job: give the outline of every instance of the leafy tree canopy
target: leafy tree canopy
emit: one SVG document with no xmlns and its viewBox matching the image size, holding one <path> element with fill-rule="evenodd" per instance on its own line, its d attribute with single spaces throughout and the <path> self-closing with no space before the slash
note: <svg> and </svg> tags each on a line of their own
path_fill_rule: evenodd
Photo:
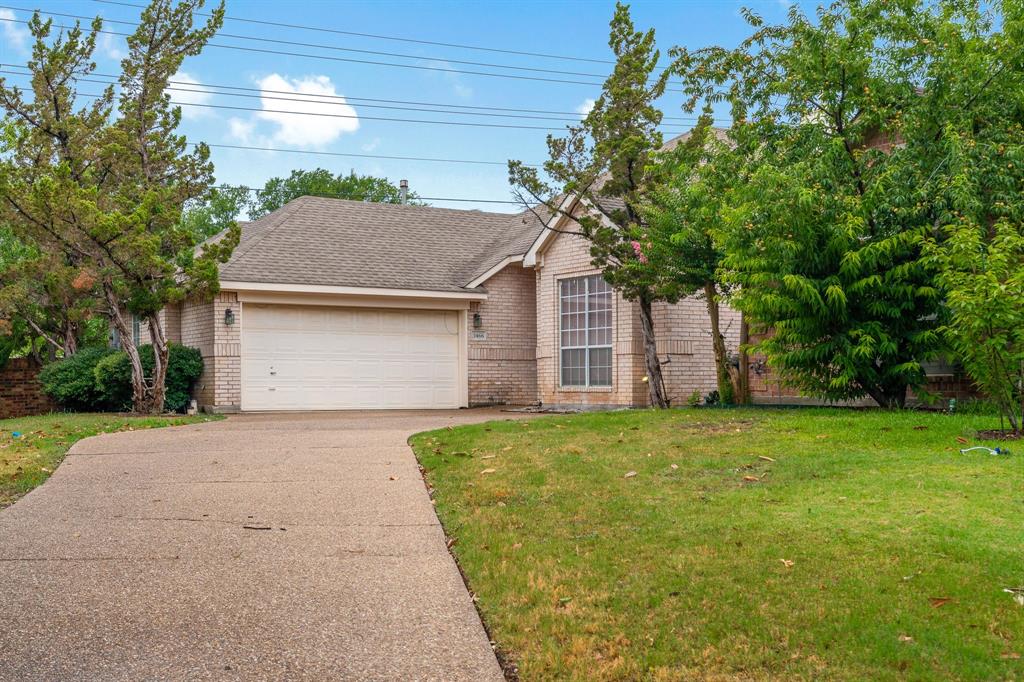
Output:
<svg viewBox="0 0 1024 682">
<path fill-rule="evenodd" d="M 278 177 L 268 180 L 262 189 L 258 190 L 249 207 L 248 214 L 251 219 L 257 219 L 301 196 L 313 196 L 337 198 L 357 201 L 402 204 L 401 190 L 387 179 L 368 175 L 358 175 L 353 171 L 348 174 L 334 174 L 325 169 L 319 168 L 314 170 L 295 170 L 286 178 Z M 414 192 L 408 192 L 407 204 L 423 205 Z"/>
</svg>

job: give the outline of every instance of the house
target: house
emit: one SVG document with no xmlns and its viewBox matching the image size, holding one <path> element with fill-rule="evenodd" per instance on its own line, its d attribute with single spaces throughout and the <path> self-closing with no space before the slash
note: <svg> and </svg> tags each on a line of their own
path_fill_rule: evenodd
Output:
<svg viewBox="0 0 1024 682">
<path fill-rule="evenodd" d="M 515 215 L 466 210 L 303 197 L 243 227 L 241 241 L 230 261 L 221 267 L 221 291 L 213 301 L 191 301 L 164 311 L 168 339 L 201 349 L 206 368 L 194 395 L 202 408 L 213 411 L 451 408 L 494 404 L 575 407 L 643 406 L 649 402 L 637 307 L 610 289 L 592 263 L 584 238 L 560 232 L 572 219 L 563 215 L 544 221 L 530 211 Z M 695 299 L 655 306 L 657 342 L 669 395 L 679 404 L 694 392 L 706 393 L 716 388 L 709 326 L 704 301 Z M 739 315 L 724 309 L 722 323 L 729 347 L 738 346 Z"/>
</svg>

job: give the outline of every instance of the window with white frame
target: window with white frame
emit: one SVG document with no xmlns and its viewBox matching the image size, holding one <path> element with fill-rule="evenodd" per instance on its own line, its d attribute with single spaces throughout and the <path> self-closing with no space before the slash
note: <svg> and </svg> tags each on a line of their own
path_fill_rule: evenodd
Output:
<svg viewBox="0 0 1024 682">
<path fill-rule="evenodd" d="M 610 387 L 612 383 L 612 290 L 600 275 L 560 280 L 560 361 L 561 383 L 562 387 Z"/>
</svg>

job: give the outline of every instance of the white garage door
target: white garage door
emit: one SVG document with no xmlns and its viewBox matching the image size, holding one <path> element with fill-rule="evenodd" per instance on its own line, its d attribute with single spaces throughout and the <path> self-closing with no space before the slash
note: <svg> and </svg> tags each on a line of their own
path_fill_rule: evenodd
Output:
<svg viewBox="0 0 1024 682">
<path fill-rule="evenodd" d="M 242 319 L 242 410 L 318 410 L 351 409 L 452 408 L 460 407 L 459 334 L 459 312 L 447 311 L 347 308 L 244 304 Z"/>
</svg>

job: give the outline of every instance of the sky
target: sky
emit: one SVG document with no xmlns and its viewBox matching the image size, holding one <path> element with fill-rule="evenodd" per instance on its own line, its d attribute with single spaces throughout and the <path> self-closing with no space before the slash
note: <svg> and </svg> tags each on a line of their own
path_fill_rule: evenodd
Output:
<svg viewBox="0 0 1024 682">
<path fill-rule="evenodd" d="M 408 180 L 412 190 L 424 197 L 475 200 L 471 203 L 431 199 L 431 205 L 509 212 L 520 209 L 511 203 L 486 203 L 478 200 L 512 201 L 505 164 L 510 158 L 538 164 L 547 158 L 546 135 L 565 129 L 600 93 L 600 85 L 612 65 L 579 60 L 611 60 L 607 29 L 615 3 L 595 0 L 566 2 L 327 1 L 285 2 L 258 0 L 227 0 L 225 25 L 201 55 L 187 58 L 175 80 L 172 99 L 183 104 L 181 132 L 192 142 L 296 151 L 265 151 L 212 147 L 218 184 L 260 187 L 270 177 L 288 175 L 292 169 L 324 167 L 336 173 L 354 172 Z M 746 5 L 770 21 L 781 21 L 790 7 L 786 0 L 677 0 L 631 3 L 637 28 L 654 28 L 665 62 L 669 47 L 734 46 L 750 32 L 739 11 Z M 126 48 L 123 36 L 139 18 L 138 0 L 111 3 L 94 0 L 0 0 L 0 60 L 3 70 L 23 70 L 31 47 L 25 23 L 31 10 L 87 17 L 102 16 L 106 22 L 96 50 L 97 74 L 116 75 Z M 667 119 L 666 138 L 692 127 L 692 115 L 681 111 L 682 95 L 672 85 L 661 103 Z M 382 155 L 487 161 L 492 165 L 368 158 Z M 564 59 L 465 48 L 458 45 L 571 57 Z M 103 84 L 82 82 L 79 93 L 99 92 Z M 54 24 L 71 24 L 75 18 L 54 15 Z M 464 71 L 504 73 L 518 78 L 471 74 Z M 10 83 L 25 84 L 28 79 L 5 73 Z M 412 119 L 447 122 L 443 124 L 379 119 Z M 557 113 L 507 112 L 507 108 Z"/>
</svg>

